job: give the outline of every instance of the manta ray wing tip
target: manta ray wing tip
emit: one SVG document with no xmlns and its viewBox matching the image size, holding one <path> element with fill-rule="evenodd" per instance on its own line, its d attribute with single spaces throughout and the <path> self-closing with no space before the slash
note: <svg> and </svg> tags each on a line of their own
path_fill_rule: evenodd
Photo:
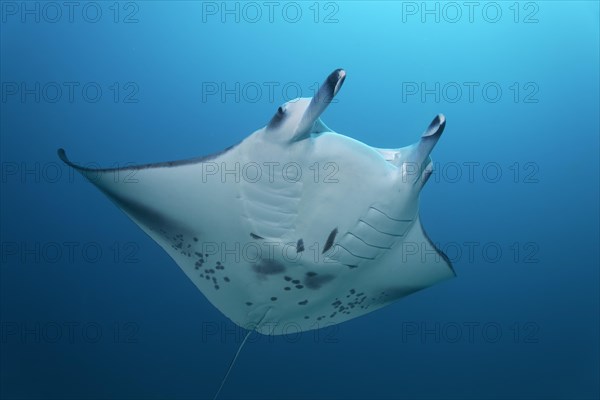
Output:
<svg viewBox="0 0 600 400">
<path fill-rule="evenodd" d="M 83 168 L 72 162 L 68 157 L 65 150 L 63 148 L 59 148 L 57 151 L 58 157 L 67 165 L 78 170 L 83 170 L 86 168 Z"/>
<path fill-rule="evenodd" d="M 67 164 L 69 164 L 68 156 L 67 158 L 66 152 L 63 148 L 59 148 L 57 151 L 58 156 L 61 160 Z"/>
</svg>

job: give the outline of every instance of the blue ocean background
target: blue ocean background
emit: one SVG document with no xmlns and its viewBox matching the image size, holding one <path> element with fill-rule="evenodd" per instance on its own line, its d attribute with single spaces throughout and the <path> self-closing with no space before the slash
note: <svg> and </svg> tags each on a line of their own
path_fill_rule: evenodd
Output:
<svg viewBox="0 0 600 400">
<path fill-rule="evenodd" d="M 45 2 L 2 2 L 0 31 L 2 96 L 0 120 L 1 193 L 0 344 L 0 397 L 8 399 L 189 399 L 212 398 L 244 334 L 204 298 L 166 253 L 96 189 L 61 163 L 55 151 L 63 146 L 73 160 L 105 166 L 183 159 L 221 151 L 267 123 L 279 105 L 299 93 L 308 98 L 331 71 L 341 67 L 348 72 L 343 88 L 322 118 L 332 129 L 373 146 L 392 148 L 413 144 L 438 112 L 446 115 L 447 127 L 432 155 L 438 169 L 421 194 L 421 217 L 431 239 L 448 252 L 458 277 L 412 295 L 385 308 L 337 326 L 292 337 L 252 336 L 240 356 L 220 397 L 242 399 L 467 399 L 591 399 L 600 397 L 599 156 L 600 117 L 599 4 L 593 1 L 480 2 L 473 12 L 459 2 L 457 11 L 437 2 L 277 2 L 271 20 L 266 6 L 258 1 L 259 16 L 243 2 L 82 2 L 72 13 L 58 2 L 61 16 Z"/>
</svg>

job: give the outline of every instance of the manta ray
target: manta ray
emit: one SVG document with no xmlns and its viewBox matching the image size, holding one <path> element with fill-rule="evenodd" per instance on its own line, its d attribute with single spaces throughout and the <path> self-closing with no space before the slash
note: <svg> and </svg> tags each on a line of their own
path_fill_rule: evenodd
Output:
<svg viewBox="0 0 600 400">
<path fill-rule="evenodd" d="M 306 331 L 340 323 L 367 314 L 410 294 L 455 276 L 450 261 L 427 236 L 419 218 L 419 194 L 432 172 L 430 154 L 445 128 L 445 117 L 438 114 L 415 145 L 392 149 L 375 148 L 333 131 L 320 118 L 341 88 L 346 76 L 345 70 L 338 69 L 329 75 L 313 98 L 298 98 L 281 105 L 266 126 L 257 130 L 239 143 L 215 154 L 184 160 L 146 164 L 117 169 L 94 169 L 73 163 L 62 148 L 58 150 L 59 158 L 85 176 L 170 255 L 173 260 L 212 304 L 237 325 L 263 334 L 276 335 Z"/>
</svg>

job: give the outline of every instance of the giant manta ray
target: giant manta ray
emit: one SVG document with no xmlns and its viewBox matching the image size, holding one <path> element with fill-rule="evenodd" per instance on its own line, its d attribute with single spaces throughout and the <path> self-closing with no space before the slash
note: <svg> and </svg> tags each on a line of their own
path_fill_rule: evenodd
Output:
<svg viewBox="0 0 600 400">
<path fill-rule="evenodd" d="M 257 130 L 238 144 L 214 155 L 185 160 L 141 165 L 118 169 L 92 169 L 72 163 L 61 148 L 58 155 L 64 162 L 81 172 L 166 251 L 210 302 L 237 325 L 266 334 L 282 334 L 309 330 L 346 321 L 373 311 L 412 293 L 455 276 L 447 257 L 436 248 L 424 231 L 419 218 L 418 195 L 433 170 L 429 155 L 444 129 L 446 119 L 438 114 L 416 144 L 396 149 L 377 149 L 333 131 L 319 118 L 343 85 L 346 73 L 339 69 L 330 74 L 313 98 L 300 98 L 283 104 L 265 127 Z M 135 179 L 123 179 L 130 174 Z"/>
</svg>

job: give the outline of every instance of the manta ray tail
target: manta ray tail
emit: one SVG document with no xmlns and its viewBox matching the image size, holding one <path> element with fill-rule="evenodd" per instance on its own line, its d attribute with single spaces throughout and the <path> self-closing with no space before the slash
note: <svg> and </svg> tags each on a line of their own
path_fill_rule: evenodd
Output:
<svg viewBox="0 0 600 400">
<path fill-rule="evenodd" d="M 250 335 L 256 330 L 258 330 L 267 315 L 271 309 L 270 307 L 256 325 L 254 329 L 248 331 L 245 336 L 229 366 L 228 370 L 223 378 L 219 387 L 212 400 L 217 400 L 218 397 L 227 380 L 228 377 L 233 368 L 235 363 L 245 344 Z"/>
<path fill-rule="evenodd" d="M 244 345 L 251 334 L 252 334 L 253 330 L 249 330 L 246 334 L 235 355 L 231 362 L 227 371 L 224 377 L 221 382 L 219 389 L 218 389 L 213 398 L 213 400 L 217 400 L 218 397 L 229 375 L 232 370 L 235 363 Z"/>
</svg>

